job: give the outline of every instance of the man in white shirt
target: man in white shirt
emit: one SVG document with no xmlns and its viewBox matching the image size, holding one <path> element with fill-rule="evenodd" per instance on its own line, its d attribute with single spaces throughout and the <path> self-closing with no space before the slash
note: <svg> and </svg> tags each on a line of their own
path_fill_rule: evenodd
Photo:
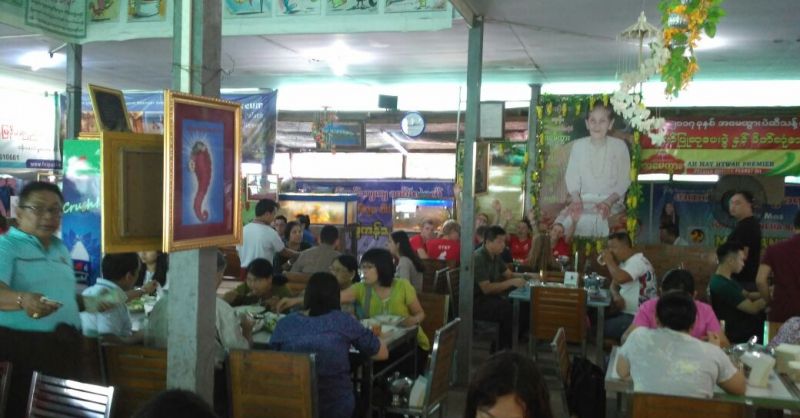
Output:
<svg viewBox="0 0 800 418">
<path fill-rule="evenodd" d="M 142 339 L 141 333 L 132 331 L 132 325 L 126 304 L 128 290 L 132 289 L 137 279 L 140 266 L 139 256 L 135 253 L 122 253 L 118 254 L 106 254 L 102 261 L 102 273 L 103 277 L 99 277 L 94 285 L 86 289 L 82 293 L 87 311 L 81 312 L 81 322 L 84 335 L 92 337 L 100 336 L 128 344 L 139 343 Z M 104 304 L 111 307 L 101 312 L 97 311 L 97 307 Z"/>
<path fill-rule="evenodd" d="M 599 100 L 587 115 L 585 122 L 590 136 L 575 140 L 571 149 L 565 175 L 565 181 L 569 198 L 569 205 L 559 216 L 556 221 L 564 225 L 565 230 L 571 230 L 574 224 L 575 235 L 601 237 L 609 233 L 609 217 L 623 212 L 625 208 L 624 197 L 630 184 L 630 158 L 627 146 L 623 140 L 607 135 L 614 123 L 612 109 Z"/>
<path fill-rule="evenodd" d="M 258 258 L 263 258 L 273 263 L 276 253 L 288 258 L 296 256 L 297 252 L 286 247 L 278 234 L 271 225 L 279 208 L 278 204 L 274 201 L 270 199 L 262 199 L 257 204 L 255 210 L 255 219 L 243 227 L 243 244 L 237 247 L 243 274 L 242 278 L 246 278 L 246 270 L 251 261 Z"/>
<path fill-rule="evenodd" d="M 694 324 L 696 316 L 696 306 L 691 296 L 682 292 L 674 292 L 663 295 L 657 302 L 656 313 L 660 327 L 656 329 L 638 328 L 633 331 L 619 351 L 616 367 L 617 372 L 621 378 L 632 377 L 635 392 L 656 393 L 670 395 L 709 398 L 713 396 L 714 389 L 717 384 L 726 392 L 736 395 L 744 395 L 746 390 L 746 382 L 744 374 L 733 365 L 728 357 L 719 347 L 719 338 L 710 338 L 708 343 L 692 337 L 689 333 Z"/>
<path fill-rule="evenodd" d="M 636 253 L 632 247 L 632 243 L 628 234 L 624 232 L 620 232 L 609 235 L 607 247 L 601 254 L 600 259 L 601 263 L 606 265 L 611 276 L 611 283 L 610 287 L 613 303 L 620 311 L 618 315 L 607 318 L 604 325 L 604 333 L 605 337 L 619 340 L 632 322 L 640 304 L 657 295 L 657 285 L 655 272 L 650 262 L 640 253 Z"/>
<path fill-rule="evenodd" d="M 249 349 L 252 337 L 253 322 L 246 316 L 239 317 L 231 306 L 219 297 L 216 297 L 216 330 L 215 349 L 216 367 L 222 367 L 227 351 L 231 349 Z M 161 299 L 154 307 L 149 317 L 146 340 L 145 344 L 152 347 L 167 348 L 168 330 L 168 313 L 169 293 L 167 296 Z M 224 254 L 218 251 L 217 258 L 216 288 L 221 284 L 227 263 Z"/>
</svg>

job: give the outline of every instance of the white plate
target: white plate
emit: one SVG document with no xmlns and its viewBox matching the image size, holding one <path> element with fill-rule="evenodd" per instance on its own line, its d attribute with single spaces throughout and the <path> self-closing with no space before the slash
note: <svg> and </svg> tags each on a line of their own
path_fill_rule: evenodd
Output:
<svg viewBox="0 0 800 418">
<path fill-rule="evenodd" d="M 378 315 L 373 318 L 383 325 L 396 325 L 403 321 L 403 317 L 396 315 Z"/>
</svg>

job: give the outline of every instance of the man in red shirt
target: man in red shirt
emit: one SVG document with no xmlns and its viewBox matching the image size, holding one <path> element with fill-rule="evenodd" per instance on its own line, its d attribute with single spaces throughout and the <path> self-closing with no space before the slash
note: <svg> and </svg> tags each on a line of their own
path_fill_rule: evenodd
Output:
<svg viewBox="0 0 800 418">
<path fill-rule="evenodd" d="M 425 259 L 429 258 L 426 248 L 426 242 L 434 238 L 435 230 L 435 223 L 433 219 L 425 218 L 420 225 L 420 233 L 410 238 L 409 242 L 412 248 L 418 255 L 421 259 Z"/>
<path fill-rule="evenodd" d="M 441 238 L 428 240 L 426 243 L 426 251 L 429 258 L 450 261 L 458 261 L 460 258 L 460 224 L 454 220 L 447 220 L 442 227 L 442 234 Z"/>
<path fill-rule="evenodd" d="M 790 317 L 800 315 L 800 304 L 796 301 L 800 300 L 800 265 L 797 261 L 797 257 L 800 252 L 800 210 L 794 216 L 794 235 L 787 240 L 774 244 L 766 249 L 758 269 L 756 280 L 756 284 L 761 297 L 769 304 L 768 320 L 774 322 L 786 322 Z M 769 277 L 772 273 L 773 293 L 769 289 Z"/>
</svg>

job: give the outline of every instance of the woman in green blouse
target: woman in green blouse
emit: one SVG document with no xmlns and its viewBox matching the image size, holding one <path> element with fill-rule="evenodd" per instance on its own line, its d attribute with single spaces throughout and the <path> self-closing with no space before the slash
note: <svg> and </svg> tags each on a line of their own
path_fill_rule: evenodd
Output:
<svg viewBox="0 0 800 418">
<path fill-rule="evenodd" d="M 419 326 L 426 316 L 417 297 L 415 289 L 408 280 L 394 278 L 395 270 L 391 253 L 386 249 L 374 248 L 367 251 L 362 257 L 360 267 L 363 274 L 363 281 L 355 284 L 341 292 L 341 303 L 351 303 L 355 302 L 362 307 L 369 317 L 374 317 L 380 315 L 396 315 L 404 318 L 400 325 L 406 327 Z M 426 351 L 430 350 L 430 342 L 420 326 L 418 330 L 418 345 L 421 349 Z M 369 305 L 367 309 L 367 299 L 369 299 Z"/>
</svg>

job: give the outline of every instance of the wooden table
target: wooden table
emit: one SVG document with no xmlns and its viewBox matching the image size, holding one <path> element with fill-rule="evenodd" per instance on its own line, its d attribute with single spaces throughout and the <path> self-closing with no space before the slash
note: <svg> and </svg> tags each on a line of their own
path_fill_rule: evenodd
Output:
<svg viewBox="0 0 800 418">
<path fill-rule="evenodd" d="M 792 382 L 786 375 L 779 375 L 773 370 L 770 375 L 767 389 L 748 385 L 744 396 L 732 395 L 725 392 L 718 386 L 715 387 L 714 398 L 750 405 L 767 409 L 781 409 L 800 410 L 800 393 L 796 383 Z M 616 365 L 619 347 L 615 346 L 612 351 L 605 377 L 605 388 L 607 392 L 618 394 L 618 409 L 626 404 L 621 398 L 628 394 L 633 392 L 633 382 L 629 379 L 623 379 L 617 374 Z M 750 410 L 751 414 L 754 414 L 754 410 Z"/>
<path fill-rule="evenodd" d="M 375 381 L 385 377 L 405 361 L 413 360 L 415 368 L 417 363 L 417 326 L 407 328 L 397 327 L 392 330 L 381 335 L 380 340 L 385 343 L 392 357 L 390 363 L 376 362 L 384 366 L 379 373 L 374 373 L 376 361 L 369 359 L 361 365 L 361 374 L 363 381 L 361 385 L 361 401 L 358 403 L 362 405 L 364 417 L 371 417 L 372 403 L 372 388 Z M 253 348 L 268 348 L 271 333 L 263 329 L 253 334 Z M 351 353 L 359 353 L 351 347 Z"/>
<path fill-rule="evenodd" d="M 604 331 L 603 327 L 605 308 L 611 305 L 611 297 L 607 289 L 601 289 L 599 293 L 600 297 L 592 296 L 587 291 L 587 306 L 595 308 L 597 312 L 596 339 L 596 344 L 597 348 L 596 355 L 596 364 L 602 368 L 604 363 L 604 353 L 603 349 Z M 535 285 L 531 285 L 518 288 L 509 293 L 509 297 L 513 302 L 512 335 L 512 348 L 515 352 L 518 348 L 519 328 L 519 311 L 520 302 L 526 302 L 530 303 L 531 297 L 531 288 Z"/>
</svg>

